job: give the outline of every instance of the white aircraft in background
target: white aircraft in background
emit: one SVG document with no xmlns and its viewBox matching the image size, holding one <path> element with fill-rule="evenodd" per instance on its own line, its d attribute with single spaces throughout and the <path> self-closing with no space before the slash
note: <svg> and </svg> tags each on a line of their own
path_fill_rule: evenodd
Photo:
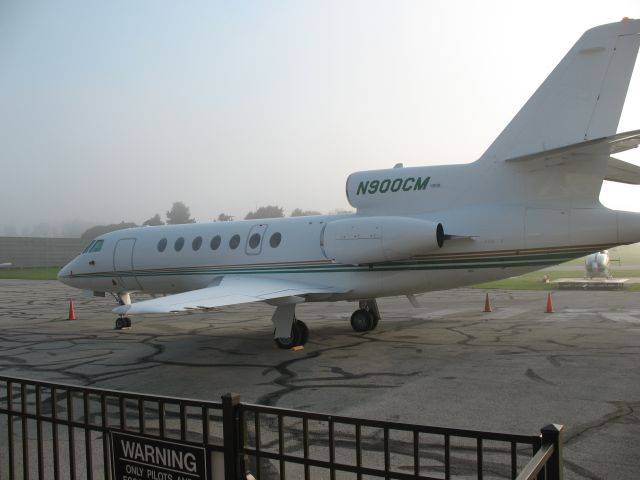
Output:
<svg viewBox="0 0 640 480">
<path fill-rule="evenodd" d="M 374 330 L 380 317 L 375 298 L 405 294 L 415 304 L 413 294 L 456 287 L 518 275 L 618 245 L 640 242 L 640 214 L 607 209 L 598 202 L 603 179 L 640 185 L 640 168 L 610 156 L 640 145 L 640 130 L 615 134 L 640 44 L 640 20 L 627 20 L 597 27 L 586 32 L 477 162 L 464 165 L 429 166 L 357 172 L 348 177 L 346 187 L 349 203 L 358 210 L 355 214 L 133 228 L 109 233 L 96 238 L 81 254 L 60 270 L 58 277 L 64 283 L 103 296 L 108 291 L 118 299 L 116 328 L 131 325 L 127 315 L 187 311 L 251 302 L 265 302 L 276 307 L 273 317 L 275 341 L 281 349 L 304 344 L 309 336 L 307 326 L 294 315 L 297 303 L 341 300 L 360 301 L 350 320 L 355 331 Z M 132 291 L 165 296 L 131 303 Z"/>
<path fill-rule="evenodd" d="M 609 271 L 610 259 L 608 249 L 588 255 L 585 259 L 585 267 L 586 273 L 585 277 L 591 279 L 597 277 L 612 278 Z"/>
<path fill-rule="evenodd" d="M 12 267 L 12 263 L 10 262 L 6 262 L 4 263 L 0 263 L 0 268 L 10 268 Z"/>
</svg>

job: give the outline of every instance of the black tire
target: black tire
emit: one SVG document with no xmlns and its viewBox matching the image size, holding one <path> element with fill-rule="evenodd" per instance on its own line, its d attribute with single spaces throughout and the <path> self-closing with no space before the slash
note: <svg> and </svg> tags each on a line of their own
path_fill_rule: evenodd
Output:
<svg viewBox="0 0 640 480">
<path fill-rule="evenodd" d="M 304 323 L 297 320 L 296 319 L 292 325 L 291 332 L 291 336 L 286 338 L 280 337 L 275 337 L 274 341 L 279 348 L 284 349 L 290 349 L 296 346 L 301 345 L 305 343 L 308 336 L 308 329 Z"/>
<path fill-rule="evenodd" d="M 128 317 L 124 317 L 125 325 L 125 327 L 130 328 L 131 326 L 131 319 Z"/>
<path fill-rule="evenodd" d="M 367 331 L 371 329 L 374 322 L 374 317 L 368 311 L 363 309 L 359 309 L 352 314 L 350 322 L 352 327 L 354 331 L 359 332 L 363 332 Z"/>
<path fill-rule="evenodd" d="M 307 325 L 303 322 L 299 320 L 296 323 L 300 330 L 301 335 L 300 336 L 300 341 L 298 345 L 304 345 L 307 343 L 309 336 L 309 329 Z"/>
<path fill-rule="evenodd" d="M 378 325 L 379 321 L 379 317 L 375 316 L 376 315 L 371 314 L 372 319 L 372 323 L 369 329 L 370 330 L 374 330 Z"/>
<path fill-rule="evenodd" d="M 295 346 L 293 337 L 275 337 L 274 341 L 278 348 L 283 349 L 290 349 Z"/>
<path fill-rule="evenodd" d="M 126 327 L 126 322 L 124 318 L 122 317 L 118 317 L 115 322 L 115 329 L 120 330 Z"/>
</svg>

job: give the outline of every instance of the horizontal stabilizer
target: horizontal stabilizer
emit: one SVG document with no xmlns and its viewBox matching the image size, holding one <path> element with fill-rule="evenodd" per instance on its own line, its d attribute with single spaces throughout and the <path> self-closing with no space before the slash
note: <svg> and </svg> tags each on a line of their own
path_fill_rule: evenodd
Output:
<svg viewBox="0 0 640 480">
<path fill-rule="evenodd" d="M 610 157 L 607 168 L 605 180 L 634 185 L 640 185 L 640 166 L 635 165 L 612 157 Z"/>
<path fill-rule="evenodd" d="M 224 276 L 208 287 L 126 305 L 122 305 L 112 310 L 114 313 L 122 315 L 128 314 L 165 313 L 214 308 L 224 306 L 270 300 L 279 298 L 311 294 L 343 293 L 347 290 L 331 287 L 327 287 L 277 279 L 247 276 Z"/>
<path fill-rule="evenodd" d="M 504 161 L 511 163 L 523 162 L 543 159 L 547 160 L 556 159 L 574 159 L 580 156 L 602 156 L 607 158 L 611 155 L 635 148 L 640 144 L 640 130 L 635 130 L 605 137 L 581 142 L 557 148 L 508 159 Z"/>
</svg>

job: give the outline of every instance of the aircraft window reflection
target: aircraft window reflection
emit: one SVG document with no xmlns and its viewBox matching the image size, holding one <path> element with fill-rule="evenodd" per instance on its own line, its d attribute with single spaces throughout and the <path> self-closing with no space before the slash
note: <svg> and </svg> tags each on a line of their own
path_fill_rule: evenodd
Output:
<svg viewBox="0 0 640 480">
<path fill-rule="evenodd" d="M 229 247 L 232 249 L 236 249 L 240 243 L 240 235 L 236 234 L 232 236 L 229 242 Z"/>
<path fill-rule="evenodd" d="M 159 252 L 163 252 L 166 248 L 167 244 L 167 239 L 165 238 L 163 238 L 158 242 L 157 249 Z"/>
<path fill-rule="evenodd" d="M 199 250 L 202 244 L 202 238 L 201 236 L 197 236 L 193 241 L 192 243 L 192 247 L 194 251 L 195 251 Z"/>
<path fill-rule="evenodd" d="M 184 238 L 182 237 L 180 237 L 175 241 L 174 246 L 175 250 L 180 252 L 184 245 Z"/>
<path fill-rule="evenodd" d="M 89 250 L 89 252 L 93 253 L 101 251 L 104 240 L 97 240 L 99 241 L 95 241 Z"/>
<path fill-rule="evenodd" d="M 282 238 L 282 236 L 280 232 L 275 232 L 270 238 L 270 245 L 273 249 L 279 246 L 281 242 Z"/>
<path fill-rule="evenodd" d="M 219 247 L 221 243 L 221 238 L 218 234 L 211 239 L 210 246 L 212 250 L 217 250 Z"/>
<path fill-rule="evenodd" d="M 261 237 L 259 233 L 255 233 L 250 237 L 249 241 L 249 245 L 251 249 L 255 249 L 259 246 L 261 239 Z"/>
</svg>

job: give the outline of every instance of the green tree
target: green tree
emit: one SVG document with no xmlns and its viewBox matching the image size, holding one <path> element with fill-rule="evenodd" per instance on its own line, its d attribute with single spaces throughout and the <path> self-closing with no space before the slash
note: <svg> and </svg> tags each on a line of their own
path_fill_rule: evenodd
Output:
<svg viewBox="0 0 640 480">
<path fill-rule="evenodd" d="M 279 218 L 284 217 L 284 212 L 282 208 L 274 205 L 269 205 L 267 206 L 260 207 L 254 212 L 249 212 L 245 217 L 245 219 L 256 219 L 275 218 Z"/>
<path fill-rule="evenodd" d="M 350 210 L 343 209 L 341 208 L 337 208 L 339 209 L 335 209 L 329 212 L 329 215 L 335 215 L 350 214 L 355 213 L 354 211 Z"/>
<path fill-rule="evenodd" d="M 190 218 L 190 210 L 182 201 L 178 201 L 174 202 L 171 210 L 166 212 L 167 220 L 166 224 L 182 224 L 195 223 L 195 219 Z"/>
<path fill-rule="evenodd" d="M 297 208 L 292 211 L 290 215 L 291 217 L 306 216 L 321 215 L 321 213 L 317 211 L 309 210 L 303 210 L 299 208 Z"/>
<path fill-rule="evenodd" d="M 225 214 L 226 213 L 220 213 L 217 218 L 217 221 L 221 222 L 232 221 L 233 221 L 233 216 Z"/>
<path fill-rule="evenodd" d="M 143 225 L 148 226 L 157 226 L 164 225 L 164 223 L 161 219 L 159 214 L 157 212 L 155 215 L 144 222 Z"/>
</svg>

